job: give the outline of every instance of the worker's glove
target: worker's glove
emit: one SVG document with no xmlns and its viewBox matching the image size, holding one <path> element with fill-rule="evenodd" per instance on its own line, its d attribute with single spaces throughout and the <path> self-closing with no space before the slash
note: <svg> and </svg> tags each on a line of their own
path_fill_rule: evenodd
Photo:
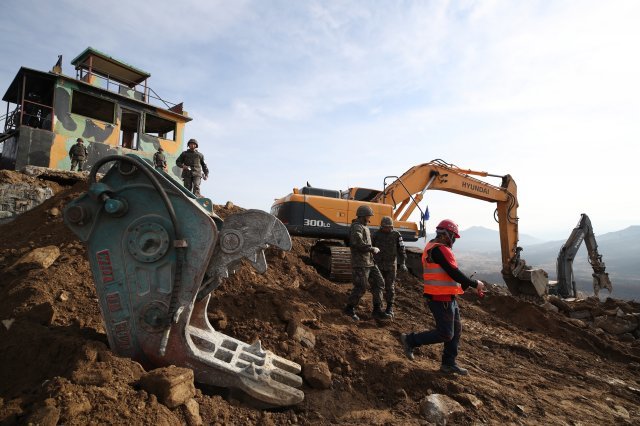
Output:
<svg viewBox="0 0 640 426">
<path fill-rule="evenodd" d="M 204 176 L 203 174 L 203 179 L 206 181 L 208 177 L 208 176 L 206 173 Z"/>
<path fill-rule="evenodd" d="M 399 265 L 399 270 L 403 272 L 408 272 L 408 268 L 407 267 L 404 263 Z"/>
<path fill-rule="evenodd" d="M 478 280 L 477 279 L 477 284 L 476 291 L 479 298 L 483 298 L 484 297 L 484 293 L 485 285 L 482 281 Z"/>
<path fill-rule="evenodd" d="M 371 252 L 372 250 L 373 254 L 378 254 L 380 251 L 380 249 L 376 247 L 371 247 Z"/>
</svg>

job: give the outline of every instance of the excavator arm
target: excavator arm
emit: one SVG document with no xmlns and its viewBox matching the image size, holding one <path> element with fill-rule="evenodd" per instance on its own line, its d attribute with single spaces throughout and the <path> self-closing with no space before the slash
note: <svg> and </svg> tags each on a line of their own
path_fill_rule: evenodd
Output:
<svg viewBox="0 0 640 426">
<path fill-rule="evenodd" d="M 499 227 L 504 280 L 512 294 L 542 295 L 546 292 L 548 281 L 546 271 L 530 268 L 520 256 L 521 249 L 518 245 L 517 188 L 516 183 L 510 175 L 496 175 L 485 172 L 459 168 L 440 160 L 433 161 L 415 166 L 396 179 L 371 201 L 392 205 L 395 220 L 406 220 L 418 205 L 427 190 L 441 190 L 489 202 L 496 202 L 496 214 Z M 501 186 L 495 186 L 472 176 L 489 176 L 502 178 Z"/>
<path fill-rule="evenodd" d="M 612 285 L 608 275 L 605 271 L 606 265 L 602 259 L 602 255 L 599 254 L 595 237 L 590 219 L 586 214 L 581 214 L 581 218 L 560 250 L 557 259 L 557 276 L 558 282 L 556 288 L 556 292 L 563 297 L 576 297 L 577 293 L 575 280 L 573 272 L 573 262 L 578 251 L 583 241 L 584 241 L 587 247 L 589 262 L 593 269 L 592 275 L 594 292 L 597 297 L 600 289 L 606 288 L 610 293 L 612 290 Z"/>
</svg>

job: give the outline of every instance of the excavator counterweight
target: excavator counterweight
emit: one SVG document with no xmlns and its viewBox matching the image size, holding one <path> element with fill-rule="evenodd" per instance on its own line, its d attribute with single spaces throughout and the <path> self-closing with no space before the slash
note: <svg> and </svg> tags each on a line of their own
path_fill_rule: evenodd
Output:
<svg viewBox="0 0 640 426">
<path fill-rule="evenodd" d="M 167 174 L 154 169 L 150 163 L 134 155 L 106 157 L 94 165 L 90 175 L 90 188 L 88 192 L 68 205 L 64 213 L 65 223 L 86 245 L 110 347 L 118 355 L 130 357 L 148 368 L 175 365 L 193 369 L 196 381 L 204 384 L 235 389 L 247 395 L 249 400 L 273 407 L 300 403 L 304 397 L 299 365 L 262 348 L 259 341 L 249 344 L 216 331 L 208 321 L 207 308 L 211 293 L 245 258 L 262 274 L 267 268 L 263 250 L 270 245 L 286 250 L 291 249 L 291 239 L 283 224 L 267 212 L 251 210 L 231 216 L 223 221 L 213 213 L 210 199 L 197 198 Z M 101 166 L 112 162 L 113 166 L 100 181 L 96 182 L 96 175 Z"/>
</svg>

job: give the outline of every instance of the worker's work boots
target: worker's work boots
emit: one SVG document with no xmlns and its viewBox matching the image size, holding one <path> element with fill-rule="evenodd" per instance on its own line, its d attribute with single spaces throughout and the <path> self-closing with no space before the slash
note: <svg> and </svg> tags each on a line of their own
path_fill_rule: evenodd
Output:
<svg viewBox="0 0 640 426">
<path fill-rule="evenodd" d="M 374 306 L 372 313 L 372 317 L 375 319 L 380 320 L 387 320 L 391 319 L 391 316 L 385 312 L 383 312 L 380 306 Z"/>
<path fill-rule="evenodd" d="M 440 370 L 440 372 L 447 374 L 449 374 L 468 375 L 468 370 L 457 365 L 448 365 L 442 364 Z"/>
<path fill-rule="evenodd" d="M 353 321 L 359 321 L 360 319 L 358 315 L 357 315 L 355 311 L 355 307 L 351 305 L 348 305 L 344 308 L 343 313 L 350 317 Z"/>
<path fill-rule="evenodd" d="M 400 340 L 402 344 L 404 353 L 406 357 L 410 360 L 414 360 L 415 358 L 413 351 L 413 347 L 409 344 L 408 339 L 408 334 L 404 333 L 403 332 L 400 336 Z"/>
<path fill-rule="evenodd" d="M 391 318 L 394 318 L 395 316 L 392 305 L 392 303 L 388 303 L 386 308 L 385 313 L 386 314 Z"/>
</svg>

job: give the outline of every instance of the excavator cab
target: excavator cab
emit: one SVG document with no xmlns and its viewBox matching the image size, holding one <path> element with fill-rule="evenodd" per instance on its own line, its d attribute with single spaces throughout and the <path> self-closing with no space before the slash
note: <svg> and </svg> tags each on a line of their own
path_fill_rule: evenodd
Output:
<svg viewBox="0 0 640 426">
<path fill-rule="evenodd" d="M 176 365 L 193 369 L 196 382 L 236 390 L 250 401 L 273 407 L 291 405 L 301 402 L 304 397 L 299 365 L 262 348 L 259 341 L 249 344 L 216 331 L 208 321 L 207 310 L 211 292 L 246 259 L 260 274 L 267 270 L 264 249 L 270 245 L 286 250 L 291 249 L 291 239 L 284 225 L 272 215 L 258 210 L 248 210 L 222 220 L 205 207 L 211 206 L 210 200 L 197 198 L 169 175 L 158 171 L 149 162 L 132 154 L 125 156 L 109 156 L 98 161 L 91 170 L 89 191 L 68 205 L 64 213 L 65 223 L 86 245 L 110 348 L 119 355 L 132 358 L 148 368 Z M 98 170 L 107 163 L 115 163 L 98 183 L 96 176 Z"/>
</svg>

